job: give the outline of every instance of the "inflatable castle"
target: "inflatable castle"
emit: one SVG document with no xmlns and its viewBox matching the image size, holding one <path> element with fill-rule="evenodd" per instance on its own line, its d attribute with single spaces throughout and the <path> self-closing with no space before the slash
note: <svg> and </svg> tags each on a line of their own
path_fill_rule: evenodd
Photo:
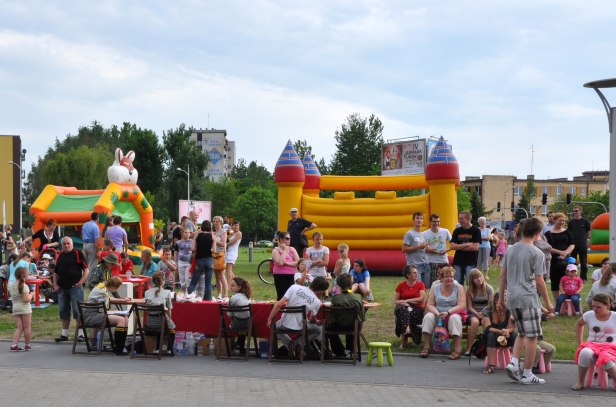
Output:
<svg viewBox="0 0 616 407">
<path fill-rule="evenodd" d="M 290 208 L 298 208 L 299 216 L 315 223 L 318 228 L 307 233 L 309 238 L 317 229 L 324 235 L 324 243 L 330 250 L 328 269 L 332 269 L 337 257 L 337 244 L 344 242 L 350 246 L 350 259 L 360 258 L 365 261 L 369 270 L 386 273 L 400 272 L 405 264 L 405 257 L 401 250 L 404 234 L 413 227 L 412 214 L 419 211 L 424 213 L 424 229 L 429 228 L 429 215 L 436 212 L 440 217 L 442 227 L 453 231 L 458 219 L 456 190 L 459 186 L 459 167 L 450 147 L 441 136 L 428 158 L 424 174 L 418 175 L 374 176 L 353 176 L 321 175 L 312 158 L 308 154 L 302 161 L 289 140 L 276 164 L 274 178 L 278 188 L 278 230 L 286 230 Z M 409 197 L 397 197 L 396 190 L 429 189 L 427 194 Z M 376 191 L 374 198 L 355 198 L 354 190 Z M 319 198 L 322 190 L 334 190 L 334 198 Z"/>
</svg>

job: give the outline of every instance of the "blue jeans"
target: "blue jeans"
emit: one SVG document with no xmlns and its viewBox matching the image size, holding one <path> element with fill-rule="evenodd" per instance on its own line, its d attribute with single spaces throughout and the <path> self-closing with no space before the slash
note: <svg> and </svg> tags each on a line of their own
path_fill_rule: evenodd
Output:
<svg viewBox="0 0 616 407">
<path fill-rule="evenodd" d="M 579 313 L 580 309 L 580 295 L 578 294 L 570 295 L 564 294 L 560 294 L 558 298 L 556 303 L 555 312 L 560 312 L 562 305 L 566 299 L 571 299 L 576 313 Z"/>
<path fill-rule="evenodd" d="M 458 283 L 462 285 L 464 285 L 464 281 L 466 280 L 468 282 L 470 271 L 476 267 L 475 265 L 463 266 L 457 265 L 453 265 L 453 267 L 455 271 L 455 278 Z"/>
<path fill-rule="evenodd" d="M 196 266 L 191 279 L 190 283 L 188 287 L 188 293 L 191 294 L 195 289 L 202 275 L 204 275 L 205 279 L 205 283 L 204 292 L 202 296 L 203 300 L 211 301 L 212 295 L 212 287 L 213 265 L 213 257 L 205 257 L 196 260 Z"/>
<path fill-rule="evenodd" d="M 414 265 L 418 272 L 418 276 L 420 280 L 424 283 L 424 285 L 427 289 L 430 288 L 431 282 L 431 271 L 429 263 L 425 263 L 423 264 L 416 264 Z"/>
<path fill-rule="evenodd" d="M 83 302 L 83 287 L 73 287 L 68 289 L 60 289 L 58 295 L 59 315 L 61 320 L 65 321 L 70 319 L 71 310 L 74 319 L 78 319 L 78 311 L 77 302 Z"/>
</svg>

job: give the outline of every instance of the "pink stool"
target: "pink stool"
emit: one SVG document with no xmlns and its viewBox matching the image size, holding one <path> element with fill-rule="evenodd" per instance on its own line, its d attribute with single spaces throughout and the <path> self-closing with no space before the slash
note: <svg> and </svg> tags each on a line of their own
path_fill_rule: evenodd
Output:
<svg viewBox="0 0 616 407">
<path fill-rule="evenodd" d="M 609 380 L 607 372 L 593 363 L 589 366 L 585 378 L 585 387 L 588 388 L 592 387 L 594 376 L 595 369 L 598 375 L 597 382 L 599 386 L 602 390 L 607 390 L 609 384 Z M 615 389 L 616 387 L 616 380 L 612 383 Z"/>
<path fill-rule="evenodd" d="M 546 365 L 544 357 L 545 351 L 544 349 L 541 349 L 539 359 L 538 365 L 539 371 L 542 375 L 543 374 L 547 372 L 550 373 L 552 370 L 552 366 L 551 361 Z"/>
<path fill-rule="evenodd" d="M 496 351 L 496 368 L 504 369 L 510 362 L 511 356 L 509 348 L 497 346 Z M 484 363 L 484 367 L 487 368 L 489 367 L 488 357 L 486 357 Z"/>
<path fill-rule="evenodd" d="M 565 315 L 572 316 L 575 314 L 574 309 L 573 303 L 571 299 L 566 299 L 563 303 L 559 312 L 561 316 Z"/>
</svg>

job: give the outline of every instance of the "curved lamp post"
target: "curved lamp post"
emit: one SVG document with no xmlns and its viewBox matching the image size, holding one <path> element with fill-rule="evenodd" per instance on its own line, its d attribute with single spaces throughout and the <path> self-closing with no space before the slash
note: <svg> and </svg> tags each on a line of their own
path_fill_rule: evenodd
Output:
<svg viewBox="0 0 616 407">
<path fill-rule="evenodd" d="M 190 207 L 190 176 L 189 172 L 190 168 L 189 164 L 187 164 L 187 170 L 185 170 L 181 168 L 176 168 L 176 170 L 180 171 L 186 174 L 187 176 L 187 204 L 189 209 Z"/>
<path fill-rule="evenodd" d="M 610 192 L 609 197 L 609 251 L 609 257 L 613 262 L 616 258 L 616 108 L 610 106 L 606 98 L 600 90 L 601 89 L 612 88 L 616 87 L 616 78 L 607 79 L 589 82 L 582 86 L 594 89 L 598 95 L 602 102 L 606 112 L 608 120 L 610 135 L 610 161 L 609 188 Z"/>
</svg>

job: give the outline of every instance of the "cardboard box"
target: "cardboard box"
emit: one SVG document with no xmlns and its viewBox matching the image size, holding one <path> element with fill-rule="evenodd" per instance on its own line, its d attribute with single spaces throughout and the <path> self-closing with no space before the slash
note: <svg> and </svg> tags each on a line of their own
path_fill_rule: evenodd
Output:
<svg viewBox="0 0 616 407">
<path fill-rule="evenodd" d="M 210 350 L 211 338 L 203 338 L 197 342 L 197 354 L 200 354 L 204 356 L 208 356 L 210 354 Z"/>
<path fill-rule="evenodd" d="M 147 353 L 152 353 L 157 349 L 156 347 L 159 336 L 148 335 L 144 335 L 143 341 L 144 345 L 144 352 Z"/>
<path fill-rule="evenodd" d="M 220 354 L 222 355 L 226 355 L 227 351 L 226 343 L 224 339 L 225 338 L 213 338 L 214 342 L 214 353 L 218 355 L 218 350 L 221 346 L 221 350 Z M 230 338 L 230 345 L 233 346 L 233 338 Z"/>
</svg>

